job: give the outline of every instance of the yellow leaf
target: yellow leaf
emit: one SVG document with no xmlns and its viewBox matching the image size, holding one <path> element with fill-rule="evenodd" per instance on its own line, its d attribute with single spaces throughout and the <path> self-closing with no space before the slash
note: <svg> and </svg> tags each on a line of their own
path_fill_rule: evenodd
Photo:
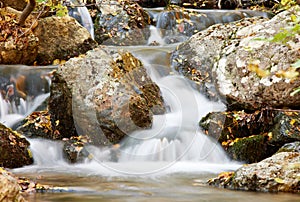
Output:
<svg viewBox="0 0 300 202">
<path fill-rule="evenodd" d="M 278 184 L 283 184 L 284 182 L 285 181 L 279 178 L 275 178 L 275 180 L 274 178 L 275 182 L 280 183 Z"/>
<path fill-rule="evenodd" d="M 297 16 L 293 14 L 291 15 L 291 19 L 293 22 L 297 22 Z"/>
<path fill-rule="evenodd" d="M 296 121 L 297 120 L 293 119 L 290 121 L 290 125 L 294 125 L 294 124 Z"/>
<path fill-rule="evenodd" d="M 59 120 L 56 120 L 55 123 L 56 126 L 60 125 L 59 124 Z"/>
</svg>

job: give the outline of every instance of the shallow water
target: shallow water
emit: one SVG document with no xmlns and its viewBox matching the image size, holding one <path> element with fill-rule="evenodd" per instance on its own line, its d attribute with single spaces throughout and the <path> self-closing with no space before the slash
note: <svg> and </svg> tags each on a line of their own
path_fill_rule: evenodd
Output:
<svg viewBox="0 0 300 202">
<path fill-rule="evenodd" d="M 164 202 L 183 201 L 216 201 L 232 202 L 237 201 L 252 202 L 254 201 L 267 202 L 271 201 L 276 202 L 288 202 L 299 201 L 299 195 L 293 194 L 281 193 L 277 194 L 237 191 L 228 190 L 206 186 L 204 183 L 207 179 L 216 175 L 205 173 L 176 173 L 162 176 L 150 177 L 125 177 L 119 176 L 112 177 L 93 175 L 84 176 L 79 174 L 39 173 L 35 176 L 31 175 L 32 178 L 41 183 L 63 187 L 62 192 L 34 193 L 26 195 L 26 199 L 30 201 L 49 202 L 78 202 L 123 201 L 160 201 Z"/>
<path fill-rule="evenodd" d="M 12 170 L 18 176 L 24 176 L 42 184 L 53 186 L 54 189 L 41 193 L 31 193 L 26 195 L 27 201 L 47 202 L 122 201 L 196 201 L 242 201 L 246 202 L 259 201 L 288 202 L 299 201 L 299 195 L 282 193 L 278 194 L 234 191 L 210 187 L 205 184 L 207 180 L 221 172 L 235 170 L 240 167 L 242 163 L 232 162 L 228 159 L 220 146 L 214 141 L 204 136 L 198 128 L 198 122 L 202 116 L 211 111 L 224 109 L 220 103 L 210 102 L 189 86 L 189 82 L 174 73 L 169 66 L 169 56 L 175 45 L 169 46 L 147 47 L 122 47 L 130 51 L 144 63 L 150 76 L 160 87 L 169 110 L 165 116 L 155 116 L 153 127 L 150 131 L 140 131 L 129 135 L 120 145 L 118 158 L 115 162 L 110 159 L 112 154 L 115 150 L 111 148 L 101 148 L 89 147 L 88 152 L 93 156 L 92 160 L 77 164 L 69 164 L 64 160 L 62 152 L 62 143 L 47 140 L 31 139 L 31 148 L 34 159 L 34 165 Z M 160 42 L 163 46 L 163 41 L 154 28 L 151 39 Z"/>
</svg>

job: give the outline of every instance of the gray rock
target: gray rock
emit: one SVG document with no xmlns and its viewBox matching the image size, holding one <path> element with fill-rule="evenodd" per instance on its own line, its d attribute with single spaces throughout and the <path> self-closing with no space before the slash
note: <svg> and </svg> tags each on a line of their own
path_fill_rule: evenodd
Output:
<svg viewBox="0 0 300 202">
<path fill-rule="evenodd" d="M 279 14 L 270 20 L 253 18 L 251 19 L 245 19 L 238 22 L 224 25 L 216 25 L 211 27 L 204 31 L 192 36 L 190 40 L 179 46 L 177 50 L 173 54 L 172 66 L 182 74 L 199 84 L 200 91 L 207 92 L 209 97 L 216 98 L 216 94 L 220 95 L 221 99 L 226 102 L 228 107 L 232 109 L 247 109 L 252 110 L 269 106 L 277 108 L 286 107 L 291 107 L 296 108 L 300 107 L 300 94 L 291 95 L 295 88 L 300 85 L 300 77 L 293 78 L 288 75 L 294 73 L 293 69 L 290 69 L 291 65 L 297 61 L 299 57 L 299 40 L 297 40 L 297 35 L 293 35 L 284 43 L 269 42 L 268 40 L 257 40 L 260 39 L 267 39 L 282 31 L 282 29 L 289 29 L 297 23 L 291 20 L 292 13 L 297 11 L 289 10 Z"/>
<path fill-rule="evenodd" d="M 208 181 L 210 185 L 232 189 L 243 190 L 255 191 L 270 192 L 289 192 L 300 193 L 300 163 L 300 152 L 281 152 L 270 157 L 258 163 L 251 164 L 245 165 L 240 168 L 234 173 L 229 174 L 226 176 L 223 174 L 216 178 Z"/>
<path fill-rule="evenodd" d="M 95 26 L 95 39 L 99 44 L 110 45 L 142 45 L 147 44 L 148 39 L 150 35 L 149 24 L 150 26 L 150 17 L 147 12 L 135 2 L 126 0 L 120 1 L 116 1 L 99 0 L 97 3 L 98 8 L 100 11 L 97 15 Z"/>
</svg>

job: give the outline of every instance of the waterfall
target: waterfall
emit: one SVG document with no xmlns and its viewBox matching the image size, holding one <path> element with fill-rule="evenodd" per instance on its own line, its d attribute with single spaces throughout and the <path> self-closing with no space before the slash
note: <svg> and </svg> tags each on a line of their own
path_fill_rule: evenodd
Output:
<svg viewBox="0 0 300 202">
<path fill-rule="evenodd" d="M 88 30 L 91 35 L 92 39 L 94 39 L 94 27 L 92 19 L 87 8 L 87 7 L 81 5 L 81 3 L 77 0 L 70 0 L 71 6 L 75 6 L 74 5 L 77 7 L 69 7 L 69 16 L 73 17 L 84 27 Z"/>
<path fill-rule="evenodd" d="M 25 100 L 21 98 L 20 99 L 20 105 L 16 106 L 14 102 L 10 102 L 2 98 L 1 94 L 0 96 L 0 122 L 8 127 L 12 127 L 15 124 L 22 120 L 27 116 L 31 114 L 34 111 L 40 106 L 41 106 L 44 101 L 50 96 L 50 93 L 47 93 L 36 96 L 33 100 L 29 99 Z"/>
</svg>

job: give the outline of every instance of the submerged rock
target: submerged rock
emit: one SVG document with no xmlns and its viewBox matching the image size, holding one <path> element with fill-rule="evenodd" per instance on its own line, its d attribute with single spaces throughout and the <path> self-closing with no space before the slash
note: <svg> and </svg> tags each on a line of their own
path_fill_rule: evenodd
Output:
<svg viewBox="0 0 300 202">
<path fill-rule="evenodd" d="M 217 178 L 209 180 L 208 183 L 210 185 L 232 189 L 239 190 L 259 191 L 266 192 L 287 192 L 300 193 L 300 153 L 298 152 L 281 152 L 270 157 L 258 163 L 251 164 L 242 166 L 236 172 L 225 175 L 224 173 L 219 175 Z"/>
<path fill-rule="evenodd" d="M 158 86 L 149 78 L 143 65 L 140 61 L 127 52 L 120 51 L 118 52 L 111 50 L 100 48 L 87 52 L 87 55 L 81 58 L 74 58 L 68 61 L 65 65 L 61 66 L 57 72 L 64 81 L 62 87 L 70 90 L 72 97 L 67 96 L 67 99 L 58 102 L 57 96 L 55 92 L 51 92 L 49 110 L 56 117 L 65 117 L 67 112 L 58 110 L 62 103 L 67 110 L 68 115 L 70 111 L 75 123 L 76 132 L 81 135 L 88 135 L 93 143 L 98 144 L 106 144 L 117 143 L 126 135 L 136 130 L 151 127 L 153 114 L 159 114 L 165 111 L 164 104 Z M 66 124 L 64 119 L 59 119 L 62 125 Z"/>
<path fill-rule="evenodd" d="M 210 113 L 200 121 L 200 125 L 206 134 L 218 140 L 232 159 L 249 163 L 257 162 L 274 154 L 281 147 L 285 144 L 300 140 L 300 132 L 298 127 L 300 123 L 300 117 L 299 113 L 295 111 L 281 110 L 265 109 L 251 113 L 247 113 L 243 111 L 223 112 L 214 112 Z"/>
<path fill-rule="evenodd" d="M 15 178 L 8 172 L 0 167 L 0 201 L 3 202 L 24 202 L 28 201 L 24 199 L 20 192 L 20 187 L 18 183 L 18 180 Z"/>
<path fill-rule="evenodd" d="M 142 45 L 147 44 L 148 39 L 150 35 L 149 24 L 150 26 L 150 17 L 147 12 L 135 2 L 129 0 L 117 1 L 107 1 L 99 0 L 97 5 L 100 11 L 98 14 L 95 24 L 95 39 L 99 44 L 112 45 Z"/>
<path fill-rule="evenodd" d="M 30 143 L 25 139 L 25 137 L 1 124 L 0 125 L 0 167 L 12 168 L 16 168 L 31 164 L 33 163 L 33 159 L 31 155 L 31 150 L 30 152 L 29 147 Z"/>
<path fill-rule="evenodd" d="M 51 16 L 46 18 L 40 19 L 38 25 L 34 31 L 34 34 L 38 37 L 40 41 L 37 58 L 36 59 L 39 64 L 51 64 L 55 59 L 66 60 L 72 57 L 78 56 L 96 47 L 96 42 L 92 39 L 90 34 L 87 29 L 83 27 L 73 18 L 68 16 L 62 17 Z"/>
</svg>

